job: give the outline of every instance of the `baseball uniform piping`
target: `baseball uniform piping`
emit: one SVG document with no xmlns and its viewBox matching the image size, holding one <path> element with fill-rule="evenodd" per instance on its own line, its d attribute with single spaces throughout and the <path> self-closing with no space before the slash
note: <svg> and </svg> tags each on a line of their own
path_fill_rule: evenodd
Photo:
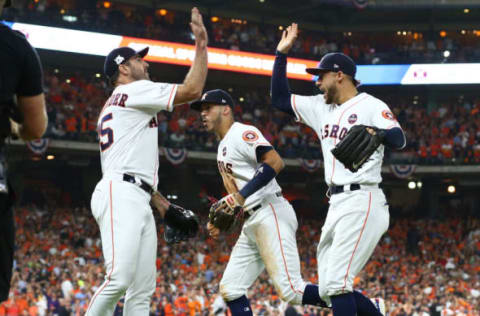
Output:
<svg viewBox="0 0 480 316">
<path fill-rule="evenodd" d="M 295 288 L 292 283 L 291 280 L 288 270 L 286 262 L 282 244 L 280 232 L 278 224 L 277 216 L 274 208 L 270 202 L 269 205 L 271 208 L 273 212 L 276 226 L 277 230 L 278 237 L 280 245 L 281 253 L 284 266 L 287 276 L 290 286 L 294 293 L 298 293 L 303 294 L 303 292 L 299 290 L 295 289 Z"/>
<path fill-rule="evenodd" d="M 342 291 L 343 293 L 346 286 L 349 270 L 355 253 L 362 235 L 368 219 L 371 206 L 371 202 L 372 194 L 373 193 L 369 192 L 369 201 L 367 213 L 359 236 L 356 243 L 350 259 L 346 274 L 345 273 L 344 284 Z"/>
<path fill-rule="evenodd" d="M 299 112 L 297 111 L 295 99 L 295 94 L 292 94 L 292 100 L 291 98 L 292 102 L 291 102 L 293 106 L 294 107 L 292 107 L 295 113 L 299 120 L 299 122 L 303 122 L 303 121 L 302 117 L 301 117 Z"/>
<path fill-rule="evenodd" d="M 111 223 L 112 243 L 112 267 L 107 277 L 107 280 L 100 289 L 96 293 L 92 299 L 90 304 L 87 310 L 87 314 L 95 300 L 98 296 L 110 282 L 114 267 L 114 240 L 113 219 L 113 214 L 112 193 L 112 181 L 110 181 L 110 211 Z"/>
<path fill-rule="evenodd" d="M 172 96 L 174 95 L 174 91 L 176 91 L 176 89 L 177 85 L 175 84 L 174 84 L 170 93 L 169 99 L 167 105 L 167 111 L 170 111 L 169 107 L 173 106 L 173 101 Z"/>
<path fill-rule="evenodd" d="M 368 96 L 367 94 L 365 97 L 357 101 L 343 111 L 342 114 L 341 114 L 337 124 L 339 127 L 342 118 L 345 112 L 351 108 L 356 105 L 361 101 L 369 97 Z M 336 159 L 334 157 L 332 167 L 332 173 L 330 181 L 330 184 L 332 184 L 333 177 L 334 175 L 335 167 L 335 163 Z M 335 138 L 334 141 L 334 145 L 336 145 L 336 142 L 337 138 Z"/>
</svg>

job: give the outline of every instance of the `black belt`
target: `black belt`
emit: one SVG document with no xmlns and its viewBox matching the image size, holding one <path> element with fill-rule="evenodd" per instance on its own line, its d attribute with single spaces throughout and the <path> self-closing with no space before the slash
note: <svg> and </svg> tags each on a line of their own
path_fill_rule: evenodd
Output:
<svg viewBox="0 0 480 316">
<path fill-rule="evenodd" d="M 346 190 L 344 189 L 348 186 L 330 186 L 329 189 L 330 194 L 335 194 L 342 193 Z M 361 188 L 360 185 L 361 184 L 350 184 L 350 191 L 353 191 L 358 190 Z"/>
<path fill-rule="evenodd" d="M 139 187 L 149 194 L 153 194 L 154 190 L 148 183 L 140 179 L 140 184 L 137 183 L 135 177 L 128 174 L 123 174 L 123 181 L 138 185 L 139 185 Z"/>
<path fill-rule="evenodd" d="M 261 203 L 251 208 L 246 212 L 245 213 L 245 218 L 247 218 L 251 215 L 253 215 L 253 213 L 262 207 L 262 205 Z M 275 196 L 280 197 L 282 197 L 283 196 L 281 191 L 275 193 Z"/>
</svg>

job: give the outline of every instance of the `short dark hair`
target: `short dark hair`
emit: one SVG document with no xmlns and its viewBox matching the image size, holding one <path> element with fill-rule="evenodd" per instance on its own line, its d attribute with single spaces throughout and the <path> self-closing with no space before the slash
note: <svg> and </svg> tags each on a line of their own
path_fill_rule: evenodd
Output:
<svg viewBox="0 0 480 316">
<path fill-rule="evenodd" d="M 108 83 L 111 87 L 115 87 L 117 83 L 118 79 L 120 73 L 118 69 L 113 75 L 109 78 Z M 123 63 L 122 64 L 129 66 L 130 66 L 130 59 L 129 59 Z"/>
</svg>

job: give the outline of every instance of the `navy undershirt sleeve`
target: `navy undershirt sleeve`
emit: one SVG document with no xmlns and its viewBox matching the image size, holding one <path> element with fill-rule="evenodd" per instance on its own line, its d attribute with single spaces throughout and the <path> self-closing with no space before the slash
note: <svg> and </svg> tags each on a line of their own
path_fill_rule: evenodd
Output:
<svg viewBox="0 0 480 316">
<path fill-rule="evenodd" d="M 291 93 L 289 88 L 288 81 L 286 73 L 287 63 L 287 55 L 281 53 L 277 51 L 276 56 L 274 63 L 271 81 L 271 93 L 272 105 L 279 110 L 291 115 L 295 116 L 291 103 Z"/>
<path fill-rule="evenodd" d="M 389 129 L 385 130 L 384 144 L 389 147 L 395 149 L 402 149 L 406 144 L 406 138 L 401 128 L 397 127 L 396 127 Z"/>
</svg>

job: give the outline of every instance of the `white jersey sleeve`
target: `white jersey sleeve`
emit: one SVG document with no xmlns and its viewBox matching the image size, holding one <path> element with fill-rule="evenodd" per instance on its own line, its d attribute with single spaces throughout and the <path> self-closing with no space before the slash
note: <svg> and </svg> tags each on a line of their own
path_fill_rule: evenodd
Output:
<svg viewBox="0 0 480 316">
<path fill-rule="evenodd" d="M 377 102 L 373 103 L 370 109 L 371 109 L 370 118 L 371 116 L 371 125 L 378 128 L 385 129 L 390 129 L 394 127 L 400 127 L 400 125 L 393 114 L 388 106 L 382 101 L 378 99 L 374 98 Z"/>
<path fill-rule="evenodd" d="M 171 111 L 173 110 L 173 100 L 174 100 L 178 85 L 174 84 L 154 82 L 147 80 L 139 80 L 129 84 L 120 86 L 121 92 L 127 95 L 127 98 L 124 103 L 126 108 L 135 108 L 153 114 L 157 113 L 162 110 Z M 114 97 L 115 95 L 116 89 L 112 95 Z"/>
<path fill-rule="evenodd" d="M 291 97 L 291 102 L 292 108 L 295 114 L 297 121 L 305 124 L 315 129 L 320 122 L 323 116 L 323 112 L 327 107 L 324 100 L 323 95 L 307 96 L 292 94 Z"/>
<path fill-rule="evenodd" d="M 261 158 L 256 156 L 256 149 L 261 146 L 273 147 L 269 142 L 257 128 L 253 126 L 245 125 L 243 126 L 247 127 L 242 131 L 241 140 L 239 139 L 237 140 L 239 150 L 244 156 L 249 158 L 256 162 Z"/>
</svg>

